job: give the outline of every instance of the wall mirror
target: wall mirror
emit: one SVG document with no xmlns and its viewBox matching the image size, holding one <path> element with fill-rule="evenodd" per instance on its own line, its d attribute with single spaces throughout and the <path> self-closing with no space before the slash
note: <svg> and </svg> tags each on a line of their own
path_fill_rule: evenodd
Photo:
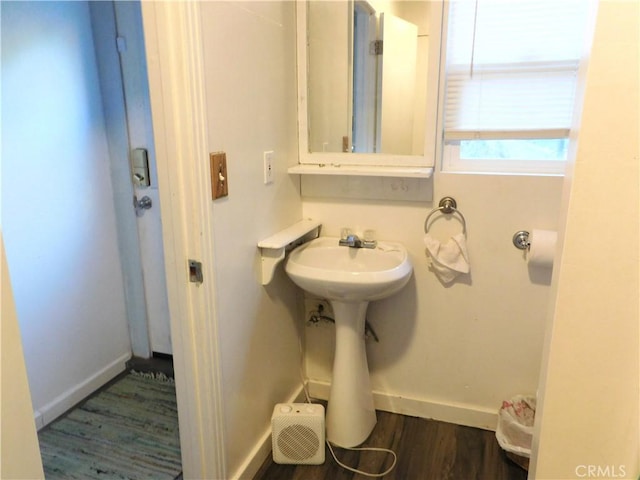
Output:
<svg viewBox="0 0 640 480">
<path fill-rule="evenodd" d="M 434 167 L 435 149 L 441 29 L 443 9 L 442 1 L 384 0 L 301 0 L 297 2 L 299 140 L 301 165 L 395 167 Z M 420 176 L 428 176 L 433 169 L 413 169 Z M 302 168 L 294 167 L 291 173 L 304 173 Z"/>
</svg>

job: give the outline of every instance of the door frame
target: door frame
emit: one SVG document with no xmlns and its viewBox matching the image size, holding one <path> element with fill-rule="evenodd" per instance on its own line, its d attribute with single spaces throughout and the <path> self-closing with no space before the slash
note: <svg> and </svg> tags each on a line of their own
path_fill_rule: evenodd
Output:
<svg viewBox="0 0 640 480">
<path fill-rule="evenodd" d="M 207 149 L 208 123 L 206 111 L 200 8 L 198 2 L 142 2 L 143 23 L 146 48 L 162 218 L 166 277 L 169 304 L 184 478 L 226 478 L 223 419 L 216 305 L 215 301 L 214 250 Z M 198 284 L 188 282 L 188 259 L 202 261 L 205 282 Z"/>
</svg>

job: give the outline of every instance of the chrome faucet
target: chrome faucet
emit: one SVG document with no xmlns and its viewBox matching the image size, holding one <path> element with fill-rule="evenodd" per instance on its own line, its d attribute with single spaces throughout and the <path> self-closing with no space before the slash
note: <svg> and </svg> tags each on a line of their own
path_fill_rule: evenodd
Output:
<svg viewBox="0 0 640 480">
<path fill-rule="evenodd" d="M 377 240 L 361 240 L 357 235 L 353 234 L 349 234 L 339 240 L 339 246 L 346 246 L 352 248 L 367 248 L 372 249 L 376 248 L 377 244 Z"/>
<path fill-rule="evenodd" d="M 345 238 L 341 238 L 339 241 L 339 245 L 342 246 L 346 246 L 354 248 L 361 248 L 362 246 L 362 242 L 357 235 L 352 234 L 348 234 Z"/>
</svg>

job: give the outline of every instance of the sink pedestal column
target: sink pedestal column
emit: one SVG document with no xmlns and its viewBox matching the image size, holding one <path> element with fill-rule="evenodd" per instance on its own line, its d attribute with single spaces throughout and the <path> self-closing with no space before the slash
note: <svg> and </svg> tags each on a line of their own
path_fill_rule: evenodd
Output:
<svg viewBox="0 0 640 480">
<path fill-rule="evenodd" d="M 330 300 L 335 316 L 336 339 L 331 388 L 327 412 L 327 440 L 336 445 L 344 447 L 354 447 L 365 441 L 373 429 L 377 421 L 370 382 L 365 346 L 365 321 L 368 301 L 346 302 Z"/>
</svg>

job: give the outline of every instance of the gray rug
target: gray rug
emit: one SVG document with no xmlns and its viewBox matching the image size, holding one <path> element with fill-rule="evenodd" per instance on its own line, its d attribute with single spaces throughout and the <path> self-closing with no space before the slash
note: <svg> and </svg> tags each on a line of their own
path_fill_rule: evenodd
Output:
<svg viewBox="0 0 640 480">
<path fill-rule="evenodd" d="M 181 463 L 175 387 L 171 379 L 151 374 L 130 373 L 39 432 L 40 447 L 46 479 L 121 479 L 126 480 L 159 479 L 174 479 L 181 473 Z"/>
</svg>

